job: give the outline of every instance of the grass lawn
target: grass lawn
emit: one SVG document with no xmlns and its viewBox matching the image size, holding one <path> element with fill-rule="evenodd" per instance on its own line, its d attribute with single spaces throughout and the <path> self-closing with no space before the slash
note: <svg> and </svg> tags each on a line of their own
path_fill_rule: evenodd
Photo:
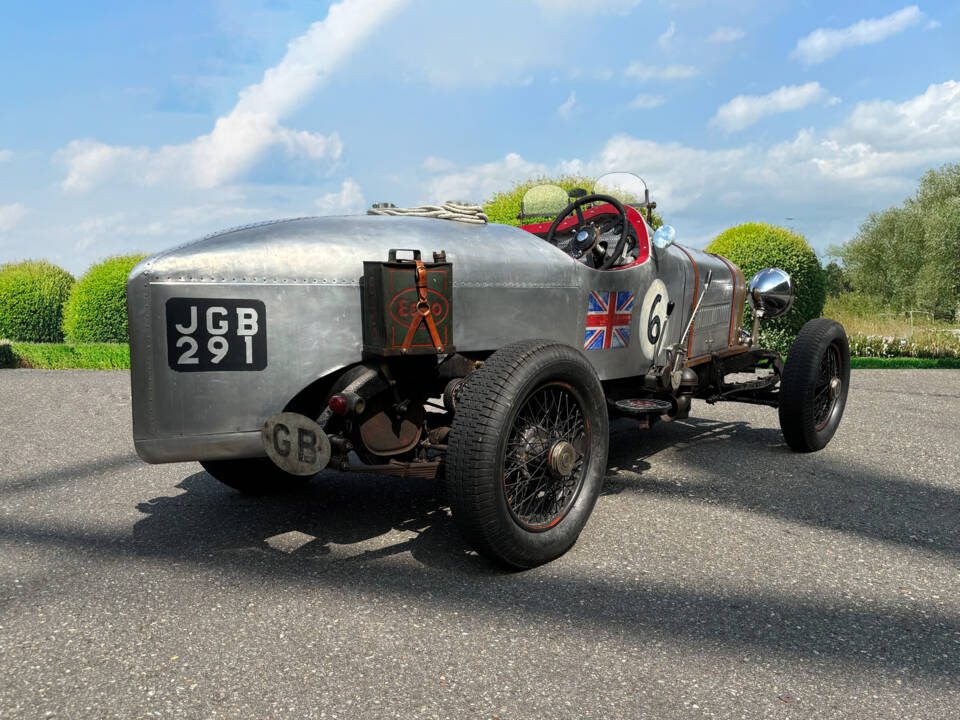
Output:
<svg viewBox="0 0 960 720">
<path fill-rule="evenodd" d="M 0 341 L 0 368 L 65 369 L 110 369 L 125 370 L 130 368 L 129 346 L 125 344 L 98 343 L 86 344 L 24 343 Z M 853 369 L 960 369 L 960 359 L 954 358 L 929 359 L 925 358 L 899 358 L 853 357 L 850 364 Z"/>
<path fill-rule="evenodd" d="M 0 367 L 17 367 L 39 369 L 129 369 L 130 364 L 129 348 L 127 344 L 100 343 L 80 344 L 3 342 L 0 346 Z"/>
<path fill-rule="evenodd" d="M 941 358 L 937 359 L 923 358 L 887 358 L 865 357 L 853 357 L 851 361 L 851 368 L 856 369 L 960 369 L 960 358 Z"/>
</svg>

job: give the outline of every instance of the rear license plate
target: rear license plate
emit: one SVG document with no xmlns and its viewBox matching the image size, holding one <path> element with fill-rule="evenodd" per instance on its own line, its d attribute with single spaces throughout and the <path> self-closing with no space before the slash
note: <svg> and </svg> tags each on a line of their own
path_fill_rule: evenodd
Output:
<svg viewBox="0 0 960 720">
<path fill-rule="evenodd" d="M 266 315 L 264 302 L 255 300 L 172 298 L 166 302 L 166 313 L 168 364 L 173 370 L 182 372 L 263 370 L 267 366 Z"/>
</svg>

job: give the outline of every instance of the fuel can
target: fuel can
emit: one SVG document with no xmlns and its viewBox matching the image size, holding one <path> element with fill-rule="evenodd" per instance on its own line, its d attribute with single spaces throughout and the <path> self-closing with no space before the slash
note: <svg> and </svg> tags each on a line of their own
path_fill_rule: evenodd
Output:
<svg viewBox="0 0 960 720">
<path fill-rule="evenodd" d="M 422 262 L 420 250 L 389 249 L 387 262 L 365 261 L 361 288 L 362 296 L 363 348 L 365 352 L 383 356 L 453 353 L 452 263 L 447 262 L 444 251 L 433 253 L 434 262 Z M 418 263 L 424 267 L 426 301 L 421 304 L 417 281 Z M 439 350 L 430 329 L 431 322 L 436 329 L 436 338 L 439 342 Z M 410 254 L 410 258 L 398 257 L 398 253 Z M 411 337 L 411 327 L 415 327 Z"/>
</svg>

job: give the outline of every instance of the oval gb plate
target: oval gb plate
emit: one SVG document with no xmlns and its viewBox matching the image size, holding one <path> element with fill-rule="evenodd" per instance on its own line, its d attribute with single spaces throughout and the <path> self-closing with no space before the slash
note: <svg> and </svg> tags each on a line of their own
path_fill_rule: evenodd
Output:
<svg viewBox="0 0 960 720">
<path fill-rule="evenodd" d="M 328 437 L 318 423 L 311 419 L 298 413 L 283 412 L 274 415 L 267 419 L 262 430 L 262 441 L 268 457 L 279 467 L 289 473 L 300 476 L 313 476 L 325 468 L 331 457 L 331 447 Z"/>
</svg>

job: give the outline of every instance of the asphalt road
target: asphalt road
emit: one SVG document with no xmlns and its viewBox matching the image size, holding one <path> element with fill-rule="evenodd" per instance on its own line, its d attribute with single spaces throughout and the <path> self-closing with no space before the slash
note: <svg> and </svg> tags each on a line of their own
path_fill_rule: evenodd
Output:
<svg viewBox="0 0 960 720">
<path fill-rule="evenodd" d="M 0 371 L 0 718 L 381 718 L 958 718 L 960 705 L 960 371 L 855 371 L 846 416 L 833 443 L 821 453 L 795 456 L 782 443 L 774 410 L 748 406 L 694 404 L 698 419 L 658 426 L 644 435 L 628 422 L 615 426 L 607 488 L 579 542 L 569 554 L 544 568 L 513 574 L 496 571 L 464 548 L 446 511 L 439 483 L 330 474 L 292 498 L 250 499 L 221 486 L 194 464 L 146 466 L 132 452 L 128 381 L 125 372 Z"/>
</svg>

